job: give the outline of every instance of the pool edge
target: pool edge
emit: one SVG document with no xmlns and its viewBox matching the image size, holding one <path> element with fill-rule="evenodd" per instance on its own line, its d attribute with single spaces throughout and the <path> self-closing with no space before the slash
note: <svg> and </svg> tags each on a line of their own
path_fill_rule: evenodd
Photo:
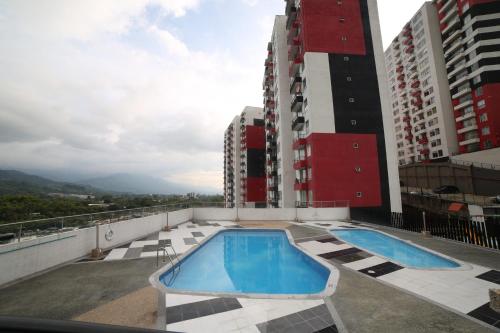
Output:
<svg viewBox="0 0 500 333">
<path fill-rule="evenodd" d="M 327 262 L 316 257 L 298 246 L 295 242 L 289 230 L 276 228 L 253 228 L 249 229 L 233 228 L 225 228 L 214 233 L 206 238 L 200 243 L 194 246 L 180 256 L 178 261 L 182 261 L 196 251 L 206 243 L 220 233 L 228 231 L 276 231 L 285 232 L 290 245 L 299 251 L 330 271 L 329 277 L 326 282 L 326 286 L 321 292 L 312 294 L 268 294 L 246 293 L 203 292 L 199 291 L 184 291 L 166 287 L 160 280 L 161 275 L 168 271 L 173 265 L 169 263 L 155 271 L 148 279 L 151 285 L 160 292 L 163 298 L 167 293 L 174 294 L 213 297 L 229 297 L 259 299 L 287 299 L 291 300 L 295 299 L 299 300 L 310 299 L 323 299 L 332 295 L 335 293 L 340 274 L 337 268 Z"/>
</svg>

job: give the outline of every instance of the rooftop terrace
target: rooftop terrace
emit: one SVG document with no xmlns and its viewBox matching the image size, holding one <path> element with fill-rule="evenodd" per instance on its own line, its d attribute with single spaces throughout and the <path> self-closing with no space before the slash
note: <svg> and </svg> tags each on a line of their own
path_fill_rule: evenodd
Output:
<svg viewBox="0 0 500 333">
<path fill-rule="evenodd" d="M 132 218 L 100 227 L 100 247 L 105 250 L 100 260 L 90 260 L 88 254 L 96 245 L 96 226 L 48 236 L 50 241 L 41 239 L 4 245 L 0 249 L 0 276 L 4 284 L 1 290 L 0 315 L 20 316 L 99 323 L 183 332 L 401 332 L 488 332 L 500 329 L 500 315 L 489 308 L 488 289 L 500 287 L 500 252 L 440 238 L 426 238 L 420 234 L 349 220 L 345 209 L 253 209 L 239 209 L 189 208 L 166 213 L 159 211 L 148 216 Z M 193 294 L 161 293 L 150 285 L 149 278 L 157 269 L 157 246 L 170 242 L 178 252 L 184 254 L 196 248 L 212 235 L 227 228 L 267 228 L 288 230 L 298 248 L 334 267 L 340 276 L 333 294 L 323 298 L 299 299 L 262 299 L 239 297 L 202 296 Z M 408 268 L 380 256 L 352 246 L 333 236 L 328 230 L 335 229 L 369 228 L 377 230 L 451 257 L 462 263 L 462 268 L 454 270 L 432 270 Z M 104 236 L 108 230 L 114 231 L 110 241 Z M 166 232 L 167 218 L 170 231 Z"/>
</svg>

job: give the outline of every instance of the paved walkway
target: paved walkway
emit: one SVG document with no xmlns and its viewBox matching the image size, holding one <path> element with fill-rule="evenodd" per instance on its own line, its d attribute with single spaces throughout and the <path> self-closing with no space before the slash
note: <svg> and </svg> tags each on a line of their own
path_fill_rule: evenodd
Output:
<svg viewBox="0 0 500 333">
<path fill-rule="evenodd" d="M 490 325 L 500 328 L 500 315 L 489 308 L 489 299 L 488 290 L 494 288 L 500 288 L 500 272 L 484 266 L 462 262 L 463 268 L 451 270 L 435 270 L 407 268 L 381 257 L 369 253 L 345 243 L 331 235 L 319 237 L 315 240 L 300 241 L 299 246 L 303 248 L 308 252 L 319 256 L 332 262 L 370 277 L 381 281 L 429 300 L 445 307 L 466 315 Z M 362 225 L 350 225 L 340 222 L 319 223 L 315 222 L 308 222 L 304 225 L 327 230 L 334 228 L 351 228 L 362 227 Z"/>
</svg>

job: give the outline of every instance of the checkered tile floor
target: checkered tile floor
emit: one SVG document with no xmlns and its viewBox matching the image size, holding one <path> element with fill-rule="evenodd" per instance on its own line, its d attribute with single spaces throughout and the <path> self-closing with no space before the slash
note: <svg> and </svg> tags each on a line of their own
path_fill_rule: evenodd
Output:
<svg viewBox="0 0 500 333">
<path fill-rule="evenodd" d="M 500 329 L 500 315 L 489 308 L 489 288 L 500 288 L 500 272 L 479 265 L 469 264 L 471 269 L 459 270 L 420 270 L 407 268 L 349 245 L 333 237 L 324 237 L 319 239 L 302 241 L 297 244 L 308 252 L 319 256 L 332 262 L 354 270 L 416 294 L 435 302 L 482 321 Z M 353 228 L 353 226 L 335 222 L 327 223 L 307 222 L 308 225 L 327 229 L 338 228 Z"/>
<path fill-rule="evenodd" d="M 167 312 L 167 327 L 169 331 L 184 332 L 252 332 L 258 333 L 291 332 L 311 333 L 316 332 L 338 332 L 334 322 L 323 300 L 288 300 L 233 298 L 221 298 L 186 295 L 170 294 L 166 296 Z"/>
<path fill-rule="evenodd" d="M 163 246 L 168 244 L 173 246 L 178 255 L 184 253 L 207 237 L 218 231 L 227 227 L 233 227 L 237 224 L 227 221 L 218 221 L 216 222 L 200 222 L 196 223 L 190 222 L 182 224 L 173 228 L 168 232 L 162 231 L 144 238 L 111 250 L 104 260 L 112 260 L 131 259 L 149 257 L 156 257 L 158 245 Z"/>
</svg>

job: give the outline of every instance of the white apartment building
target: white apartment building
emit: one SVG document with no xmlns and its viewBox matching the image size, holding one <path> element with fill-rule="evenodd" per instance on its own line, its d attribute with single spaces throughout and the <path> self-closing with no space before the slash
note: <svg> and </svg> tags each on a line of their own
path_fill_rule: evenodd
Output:
<svg viewBox="0 0 500 333">
<path fill-rule="evenodd" d="M 241 156 L 240 147 L 240 117 L 236 115 L 226 130 L 224 136 L 224 190 L 225 204 L 226 208 L 236 207 L 240 205 L 240 154 Z"/>
<path fill-rule="evenodd" d="M 271 40 L 268 46 L 268 56 L 265 62 L 265 68 L 263 85 L 264 93 L 264 104 L 266 119 L 266 163 L 267 185 L 267 202 L 269 207 L 290 208 L 295 206 L 295 193 L 294 189 L 295 173 L 293 166 L 293 136 L 291 127 L 292 123 L 292 112 L 290 112 L 290 82 L 288 78 L 288 51 L 286 29 L 286 15 L 277 15 L 275 19 Z"/>
<path fill-rule="evenodd" d="M 452 104 L 445 63 L 437 8 L 429 1 L 424 4 L 396 37 L 385 52 L 386 65 L 388 76 L 393 120 L 399 165 L 436 160 L 445 160 L 449 157 L 458 153 L 458 145 Z"/>
</svg>

